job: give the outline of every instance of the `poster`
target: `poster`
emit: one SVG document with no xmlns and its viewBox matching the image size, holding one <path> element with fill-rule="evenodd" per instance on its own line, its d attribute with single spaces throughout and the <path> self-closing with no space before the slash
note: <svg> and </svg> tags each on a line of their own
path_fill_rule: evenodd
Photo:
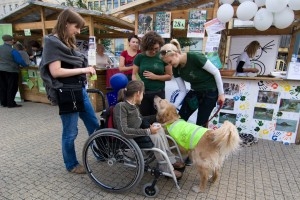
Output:
<svg viewBox="0 0 300 200">
<path fill-rule="evenodd" d="M 170 38 L 171 34 L 171 12 L 157 12 L 156 15 L 155 31 L 159 34 L 164 38 Z"/>
<path fill-rule="evenodd" d="M 208 35 L 214 34 L 223 30 L 226 28 L 225 25 L 225 23 L 221 22 L 216 18 L 214 19 L 213 19 L 205 23 L 204 24 L 205 29 Z"/>
<path fill-rule="evenodd" d="M 231 60 L 233 69 L 236 69 L 236 61 L 239 56 L 242 52 L 244 52 L 246 46 L 253 41 L 256 40 L 260 43 L 261 48 L 256 52 L 256 54 L 251 60 L 252 65 L 259 69 L 259 74 L 262 75 L 267 75 L 274 71 L 276 64 L 276 60 L 277 58 L 280 39 L 279 35 L 257 36 L 250 35 L 252 36 L 232 36 L 231 38 L 231 42 L 229 52 L 229 59 Z"/>
<path fill-rule="evenodd" d="M 190 10 L 189 14 L 189 18 L 187 36 L 188 38 L 192 37 L 199 38 L 204 38 L 204 33 L 205 29 L 204 28 L 204 24 L 206 21 L 206 10 Z"/>
<path fill-rule="evenodd" d="M 37 74 L 37 79 L 38 89 L 40 93 L 42 93 L 46 94 L 46 91 L 44 83 L 40 75 L 40 71 L 38 69 Z"/>
<path fill-rule="evenodd" d="M 207 59 L 211 61 L 218 69 L 221 69 L 222 68 L 222 64 L 218 54 L 218 52 L 210 52 L 206 55 L 207 57 Z"/>
<path fill-rule="evenodd" d="M 12 24 L 0 24 L 0 37 L 2 38 L 2 36 L 7 34 L 13 36 L 12 31 Z M 4 44 L 3 43 L 3 40 L 1 39 L 0 41 L 0 45 Z"/>
<path fill-rule="evenodd" d="M 213 52 L 218 52 L 219 44 L 220 44 L 221 34 L 212 34 L 208 35 L 206 43 L 205 51 L 206 53 Z"/>
<path fill-rule="evenodd" d="M 139 14 L 138 19 L 138 37 L 143 37 L 145 33 L 150 32 L 148 31 L 153 31 L 153 14 Z"/>
</svg>

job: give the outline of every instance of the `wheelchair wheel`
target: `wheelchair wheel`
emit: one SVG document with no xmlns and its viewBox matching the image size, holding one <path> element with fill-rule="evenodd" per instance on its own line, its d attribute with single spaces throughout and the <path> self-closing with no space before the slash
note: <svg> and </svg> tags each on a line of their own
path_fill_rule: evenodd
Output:
<svg viewBox="0 0 300 200">
<path fill-rule="evenodd" d="M 154 198 L 155 197 L 158 195 L 159 191 L 158 187 L 156 185 L 152 186 L 152 183 L 147 183 L 143 186 L 143 190 L 142 191 L 145 196 L 148 197 Z"/>
<path fill-rule="evenodd" d="M 144 161 L 142 153 L 140 149 L 134 140 L 129 140 L 121 136 L 118 130 L 106 128 L 98 131 L 91 135 L 86 142 L 83 149 L 83 164 L 90 178 L 99 186 L 103 189 L 110 192 L 124 192 L 133 188 L 138 184 L 143 176 L 144 170 Z"/>
</svg>

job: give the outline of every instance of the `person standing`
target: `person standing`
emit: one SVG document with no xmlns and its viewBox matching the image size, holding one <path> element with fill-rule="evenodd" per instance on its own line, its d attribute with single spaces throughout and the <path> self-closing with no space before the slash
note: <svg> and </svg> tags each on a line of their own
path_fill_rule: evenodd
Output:
<svg viewBox="0 0 300 200">
<path fill-rule="evenodd" d="M 238 57 L 237 61 L 236 76 L 248 76 L 248 73 L 256 73 L 260 71 L 256 68 L 251 66 L 253 65 L 252 64 L 250 58 L 252 58 L 255 56 L 258 49 L 261 48 L 260 43 L 257 41 L 253 41 L 248 45 L 247 45 L 244 52 Z"/>
<path fill-rule="evenodd" d="M 15 49 L 18 50 L 18 51 L 20 54 L 22 58 L 26 64 L 28 66 L 29 66 L 31 62 L 30 63 L 30 58 L 28 54 L 25 50 L 24 46 L 19 42 L 17 42 L 14 46 Z"/>
<path fill-rule="evenodd" d="M 128 38 L 128 49 L 121 52 L 119 64 L 119 71 L 123 72 L 127 77 L 129 82 L 131 80 L 132 74 L 133 65 L 133 61 L 137 54 L 141 52 L 139 49 L 139 41 L 140 41 L 137 35 L 130 35 Z"/>
<path fill-rule="evenodd" d="M 18 90 L 19 76 L 19 67 L 21 66 L 25 67 L 29 66 L 25 63 L 20 54 L 17 50 L 13 48 L 14 40 L 14 38 L 10 35 L 4 35 L 3 34 L 2 39 L 4 42 L 4 44 L 0 46 L 0 92 L 1 106 L 4 107 L 12 108 L 21 107 L 22 105 L 17 104 L 14 100 Z"/>
<path fill-rule="evenodd" d="M 104 53 L 105 52 L 105 48 L 104 48 L 103 44 L 97 44 L 97 47 L 96 52 L 97 50 L 96 59 L 96 66 L 99 67 L 107 67 L 109 64 L 109 68 L 112 63 L 110 59 L 109 60 L 109 56 Z"/>
<path fill-rule="evenodd" d="M 207 127 L 207 124 L 209 117 L 217 102 L 221 105 L 225 100 L 223 84 L 219 70 L 206 58 L 204 54 L 196 52 L 192 52 L 182 53 L 179 42 L 175 39 L 174 39 L 162 47 L 160 53 L 161 57 L 164 62 L 173 66 L 173 74 L 178 85 L 180 91 L 174 104 L 177 108 L 182 103 L 179 113 L 182 119 L 187 120 L 198 109 L 197 119 L 196 124 L 200 126 Z M 184 81 L 189 82 L 191 86 L 191 88 L 188 93 Z M 190 164 L 190 160 L 187 158 L 186 164 Z"/>
<path fill-rule="evenodd" d="M 33 40 L 29 42 L 30 46 L 31 46 L 31 50 L 32 54 L 29 57 L 32 62 L 36 65 L 40 64 L 37 62 L 37 58 L 40 58 L 42 56 L 43 48 L 39 42 L 35 40 Z"/>
<path fill-rule="evenodd" d="M 87 58 L 76 49 L 76 40 L 75 35 L 80 33 L 80 29 L 84 27 L 85 21 L 78 13 L 70 9 L 65 9 L 58 15 L 57 22 L 52 31 L 52 33 L 44 38 L 44 48 L 40 68 L 41 76 L 45 84 L 48 97 L 53 103 L 58 103 L 60 111 L 62 109 L 68 108 L 68 104 L 64 108 L 62 102 L 64 99 L 57 94 L 62 91 L 65 85 L 79 86 L 80 90 L 79 94 L 77 93 L 71 97 L 72 101 L 74 97 L 77 102 L 77 94 L 79 99 L 82 100 L 83 111 L 77 111 L 73 109 L 66 113 L 60 113 L 60 116 L 62 124 L 62 154 L 66 169 L 72 173 L 81 174 L 86 173 L 84 167 L 78 162 L 75 150 L 75 140 L 78 134 L 78 118 L 80 117 L 84 123 L 89 135 L 100 128 L 99 122 L 96 116 L 88 96 L 85 88 L 86 84 L 86 74 L 94 74 L 96 73 L 95 69 L 87 64 Z M 70 91 L 68 94 L 71 95 Z"/>
<path fill-rule="evenodd" d="M 154 96 L 158 96 L 164 99 L 165 97 L 165 81 L 171 80 L 172 76 L 172 66 L 164 63 L 159 57 L 159 53 L 160 47 L 164 44 L 164 40 L 157 32 L 151 31 L 145 34 L 142 39 L 141 44 L 141 48 L 142 52 L 135 57 L 134 62 L 132 76 L 132 80 L 137 80 L 137 74 L 144 83 L 145 85 L 145 93 L 144 97 L 140 106 L 140 111 L 143 117 L 144 116 L 152 115 L 156 114 L 156 110 L 154 108 Z"/>
<path fill-rule="evenodd" d="M 138 144 L 141 143 L 149 145 L 152 144 L 146 148 L 151 148 L 152 146 L 158 148 L 167 154 L 175 170 L 173 169 L 175 174 L 176 178 L 180 178 L 183 174 L 175 169 L 184 169 L 184 163 L 176 161 L 174 154 L 170 151 L 168 143 L 166 138 L 165 133 L 162 127 L 158 127 L 150 123 L 155 122 L 155 115 L 151 116 L 144 117 L 140 114 L 138 106 L 141 104 L 144 95 L 144 82 L 137 80 L 131 81 L 127 84 L 126 88 L 119 91 L 118 96 L 122 101 L 116 104 L 113 111 L 114 125 L 120 132 L 123 135 L 127 138 L 134 139 Z M 169 168 L 162 154 L 154 151 L 155 156 L 158 161 L 159 165 L 159 169 L 165 172 L 170 172 Z M 145 124 L 148 124 L 146 127 Z"/>
</svg>

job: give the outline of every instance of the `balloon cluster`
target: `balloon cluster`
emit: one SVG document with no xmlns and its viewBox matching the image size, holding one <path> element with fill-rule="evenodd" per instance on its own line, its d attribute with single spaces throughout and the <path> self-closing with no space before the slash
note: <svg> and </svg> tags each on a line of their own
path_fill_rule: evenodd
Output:
<svg viewBox="0 0 300 200">
<path fill-rule="evenodd" d="M 244 21 L 253 19 L 254 27 L 258 30 L 262 31 L 266 30 L 273 25 L 277 28 L 282 29 L 289 27 L 293 22 L 295 17 L 294 10 L 300 10 L 300 0 L 239 0 L 240 5 L 237 7 L 236 14 L 237 18 Z M 220 0 L 222 4 L 218 9 L 217 13 L 217 17 L 219 21 L 225 23 L 231 20 L 234 15 L 234 10 L 231 4 L 235 1 L 233 0 Z"/>
</svg>

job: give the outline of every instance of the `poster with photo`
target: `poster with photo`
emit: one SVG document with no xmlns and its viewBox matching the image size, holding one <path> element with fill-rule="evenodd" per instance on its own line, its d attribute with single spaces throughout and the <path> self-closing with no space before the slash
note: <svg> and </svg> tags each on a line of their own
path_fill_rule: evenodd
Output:
<svg viewBox="0 0 300 200">
<path fill-rule="evenodd" d="M 277 102 L 279 94 L 278 92 L 269 91 L 259 90 L 259 92 L 257 98 L 257 102 L 260 103 L 264 103 L 277 104 Z"/>
<path fill-rule="evenodd" d="M 292 99 L 281 99 L 280 102 L 279 111 L 284 112 L 289 112 L 300 113 L 300 100 Z"/>
<path fill-rule="evenodd" d="M 150 32 L 148 31 L 153 31 L 153 14 L 139 14 L 138 19 L 138 37 L 143 37 L 145 33 Z"/>
<path fill-rule="evenodd" d="M 155 31 L 159 34 L 164 38 L 170 38 L 171 34 L 171 12 L 157 12 L 156 14 L 155 27 Z"/>
<path fill-rule="evenodd" d="M 188 38 L 192 37 L 199 38 L 204 38 L 204 33 L 205 31 L 204 24 L 206 21 L 206 14 L 207 16 L 206 10 L 200 10 L 194 9 L 196 10 L 190 10 L 189 14 L 189 18 L 187 36 Z"/>
</svg>

